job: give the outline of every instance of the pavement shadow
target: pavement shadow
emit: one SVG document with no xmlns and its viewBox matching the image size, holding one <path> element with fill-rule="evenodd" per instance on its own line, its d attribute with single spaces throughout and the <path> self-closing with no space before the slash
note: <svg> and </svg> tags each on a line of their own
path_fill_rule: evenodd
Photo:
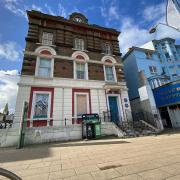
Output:
<svg viewBox="0 0 180 180">
<path fill-rule="evenodd" d="M 108 144 L 110 145 L 130 143 L 130 142 L 125 141 L 113 140 L 112 141 L 106 140 L 101 141 L 95 140 L 90 140 L 86 141 L 82 141 L 60 142 L 56 142 L 45 144 L 39 144 L 24 146 L 26 147 L 22 149 L 8 148 L 4 148 L 0 149 L 0 163 L 10 162 L 21 161 L 31 160 L 45 158 L 51 157 L 51 153 L 50 148 L 57 147 L 62 148 L 66 147 L 81 146 L 88 146 L 108 145 Z"/>
<path fill-rule="evenodd" d="M 0 163 L 10 162 L 21 161 L 32 160 L 37 159 L 46 158 L 51 156 L 50 152 L 49 147 L 45 147 L 43 148 L 39 146 L 33 146 L 31 147 L 30 147 L 22 149 L 8 148 L 0 149 Z"/>
<path fill-rule="evenodd" d="M 180 128 L 166 128 L 168 129 L 164 129 L 161 134 L 172 135 L 176 134 L 180 134 Z"/>
<path fill-rule="evenodd" d="M 110 144 L 113 145 L 118 144 L 131 143 L 127 141 L 98 141 L 100 142 L 96 141 L 94 142 L 93 140 L 89 140 L 89 141 L 76 142 L 66 143 L 56 143 L 58 144 L 53 143 L 52 146 L 53 147 L 67 147 L 80 146 L 84 146 L 99 145 L 106 145 Z"/>
</svg>

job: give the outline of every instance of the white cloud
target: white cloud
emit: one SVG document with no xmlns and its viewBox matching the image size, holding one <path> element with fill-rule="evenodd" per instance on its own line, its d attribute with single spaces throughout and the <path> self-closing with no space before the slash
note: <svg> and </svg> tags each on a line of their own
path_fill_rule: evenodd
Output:
<svg viewBox="0 0 180 180">
<path fill-rule="evenodd" d="M 151 40 L 156 39 L 161 39 L 167 37 L 173 38 L 177 40 L 180 40 L 180 33 L 177 31 L 167 26 L 162 25 L 158 25 L 157 30 L 154 34 L 149 34 L 149 29 L 141 27 L 138 23 L 138 22 L 134 22 L 132 18 L 128 17 L 124 17 L 121 21 L 122 26 L 120 27 L 120 31 L 122 32 L 119 37 L 121 51 L 124 53 L 132 46 L 140 46 Z M 139 21 L 142 25 L 142 23 L 146 23 L 150 24 L 150 28 L 155 25 L 159 23 L 165 23 L 166 15 L 166 7 L 165 3 L 155 5 L 151 6 L 147 6 L 142 13 L 142 19 Z"/>
<path fill-rule="evenodd" d="M 142 13 L 143 17 L 146 21 L 156 21 L 163 17 L 164 15 L 165 17 L 166 11 L 166 4 L 164 3 L 160 3 L 160 4 L 149 6 L 146 7 Z"/>
<path fill-rule="evenodd" d="M 29 9 L 38 10 L 36 11 L 41 11 L 42 13 L 42 7 L 40 7 L 34 4 L 32 4 L 31 8 L 27 8 Z"/>
<path fill-rule="evenodd" d="M 47 10 L 48 14 L 54 15 L 55 17 L 56 14 L 57 13 L 53 12 L 52 8 L 46 3 L 45 2 L 45 7 Z"/>
<path fill-rule="evenodd" d="M 122 32 L 119 37 L 120 47 L 122 53 L 124 54 L 128 49 L 129 48 L 133 46 L 139 46 L 143 44 L 152 39 L 152 35 L 149 34 L 147 30 L 147 29 L 140 28 L 138 25 L 133 22 L 133 19 L 126 17 L 127 18 L 123 18 L 122 21 L 121 32 Z"/>
<path fill-rule="evenodd" d="M 58 14 L 59 16 L 63 16 L 63 17 L 67 18 L 68 14 L 66 11 L 66 10 L 62 4 L 60 2 L 58 5 Z"/>
<path fill-rule="evenodd" d="M 26 13 L 24 8 L 19 8 L 19 6 L 21 2 L 21 0 L 4 0 L 4 4 L 5 8 L 12 12 L 13 13 L 19 16 L 21 16 L 26 17 Z"/>
<path fill-rule="evenodd" d="M 110 1 L 106 1 L 102 0 L 101 3 L 102 1 L 102 6 L 100 8 L 101 15 L 105 20 L 105 22 L 106 26 L 110 26 L 110 23 L 115 21 L 119 21 L 120 19 L 120 13 L 119 13 L 120 11 L 117 6 L 117 2 L 118 3 L 116 0 Z"/>
<path fill-rule="evenodd" d="M 1 60 L 5 59 L 11 61 L 19 61 L 21 58 L 22 54 L 22 50 L 18 44 L 14 42 L 13 42 L 9 41 L 11 42 L 1 43 L 0 46 L 0 58 Z"/>
<path fill-rule="evenodd" d="M 7 102 L 9 106 L 9 109 L 10 113 L 14 112 L 15 108 L 16 99 L 18 87 L 17 84 L 19 80 L 18 71 L 16 70 L 11 70 L 3 71 L 5 70 L 0 70 L 0 111 L 2 112 L 4 107 Z M 9 75 L 6 75 L 7 74 Z"/>
<path fill-rule="evenodd" d="M 58 14 L 54 12 L 51 6 L 46 3 L 45 2 L 44 6 L 38 6 L 38 5 L 34 3 L 31 5 L 29 5 L 29 6 L 23 3 L 22 0 L 5 0 L 3 1 L 4 3 L 4 7 L 14 14 L 20 16 L 25 17 L 27 20 L 26 10 L 34 10 L 53 15 L 57 15 Z M 67 17 L 67 13 L 64 7 L 65 6 L 62 6 L 59 2 L 58 7 L 59 11 L 59 15 L 66 17 Z"/>
</svg>

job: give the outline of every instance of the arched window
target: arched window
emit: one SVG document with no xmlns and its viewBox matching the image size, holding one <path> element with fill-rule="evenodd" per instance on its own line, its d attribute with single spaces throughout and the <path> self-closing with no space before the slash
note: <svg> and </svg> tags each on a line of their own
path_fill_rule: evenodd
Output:
<svg viewBox="0 0 180 180">
<path fill-rule="evenodd" d="M 74 61 L 74 78 L 77 79 L 83 79 L 87 80 L 88 78 L 88 69 L 87 60 L 89 60 L 89 58 L 87 54 L 83 52 L 79 51 L 77 51 L 73 53 L 72 56 L 75 60 Z"/>
<path fill-rule="evenodd" d="M 54 49 L 49 47 L 43 46 L 39 47 L 38 47 L 35 52 L 39 54 L 37 57 L 36 66 L 35 76 L 45 78 L 49 78 L 53 77 L 54 65 L 54 59 L 52 55 L 56 55 L 56 53 Z"/>
<path fill-rule="evenodd" d="M 116 72 L 114 64 L 116 63 L 116 61 L 113 57 L 109 56 L 104 56 L 101 61 L 104 63 L 104 71 L 105 81 L 114 82 L 116 82 L 117 81 Z"/>
</svg>

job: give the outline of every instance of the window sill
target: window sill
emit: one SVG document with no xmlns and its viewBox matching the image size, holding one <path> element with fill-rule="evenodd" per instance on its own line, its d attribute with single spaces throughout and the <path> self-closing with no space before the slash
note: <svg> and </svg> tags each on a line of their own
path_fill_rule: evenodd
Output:
<svg viewBox="0 0 180 180">
<path fill-rule="evenodd" d="M 48 46 L 52 47 L 56 47 L 56 45 L 51 45 L 39 43 L 36 43 L 37 45 Z"/>
<path fill-rule="evenodd" d="M 76 51 L 89 52 L 88 50 L 84 50 L 72 48 L 72 49 Z"/>
<path fill-rule="evenodd" d="M 117 55 L 111 54 L 100 53 L 106 56 L 115 56 Z"/>
<path fill-rule="evenodd" d="M 54 78 L 52 77 L 44 77 L 36 76 L 33 78 L 38 79 L 51 80 Z"/>
<path fill-rule="evenodd" d="M 74 80 L 83 81 L 87 81 L 89 79 L 80 79 L 74 78 Z"/>
<path fill-rule="evenodd" d="M 105 83 L 113 84 L 118 82 L 116 81 L 107 81 L 106 79 Z"/>
</svg>

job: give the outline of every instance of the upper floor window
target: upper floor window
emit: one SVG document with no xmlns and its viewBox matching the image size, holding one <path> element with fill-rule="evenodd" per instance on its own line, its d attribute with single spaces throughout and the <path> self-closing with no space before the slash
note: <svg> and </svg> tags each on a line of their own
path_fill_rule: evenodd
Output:
<svg viewBox="0 0 180 180">
<path fill-rule="evenodd" d="M 172 76 L 177 76 L 177 72 L 175 67 L 173 67 L 172 70 Z"/>
<path fill-rule="evenodd" d="M 52 71 L 52 60 L 51 59 L 39 58 L 39 60 L 38 73 L 37 73 L 39 77 L 51 77 Z"/>
<path fill-rule="evenodd" d="M 45 32 L 43 32 L 42 40 L 42 44 L 47 45 L 52 45 L 53 43 L 53 33 Z"/>
<path fill-rule="evenodd" d="M 178 60 L 178 57 L 176 51 L 173 51 L 173 54 L 176 61 Z"/>
<path fill-rule="evenodd" d="M 151 74 L 153 74 L 157 73 L 157 70 L 155 66 L 149 66 L 149 71 L 150 69 Z"/>
<path fill-rule="evenodd" d="M 86 73 L 85 68 L 86 70 L 85 63 L 80 63 L 76 62 L 76 78 L 79 79 L 86 79 Z"/>
<path fill-rule="evenodd" d="M 103 43 L 103 49 L 102 49 L 104 54 L 111 54 L 111 48 L 109 44 L 105 43 L 104 45 Z"/>
<path fill-rule="evenodd" d="M 146 55 L 147 59 L 151 59 L 152 57 L 152 53 L 148 52 L 146 52 Z"/>
<path fill-rule="evenodd" d="M 85 49 L 84 46 L 84 40 L 83 39 L 75 38 L 75 49 L 80 50 L 84 50 Z"/>
<path fill-rule="evenodd" d="M 168 62 L 171 62 L 172 60 L 168 52 L 166 52 L 165 55 L 167 59 Z"/>
<path fill-rule="evenodd" d="M 115 81 L 114 73 L 113 68 L 113 66 L 109 66 L 105 65 L 105 77 L 106 81 L 113 81 L 111 82 Z"/>
</svg>

